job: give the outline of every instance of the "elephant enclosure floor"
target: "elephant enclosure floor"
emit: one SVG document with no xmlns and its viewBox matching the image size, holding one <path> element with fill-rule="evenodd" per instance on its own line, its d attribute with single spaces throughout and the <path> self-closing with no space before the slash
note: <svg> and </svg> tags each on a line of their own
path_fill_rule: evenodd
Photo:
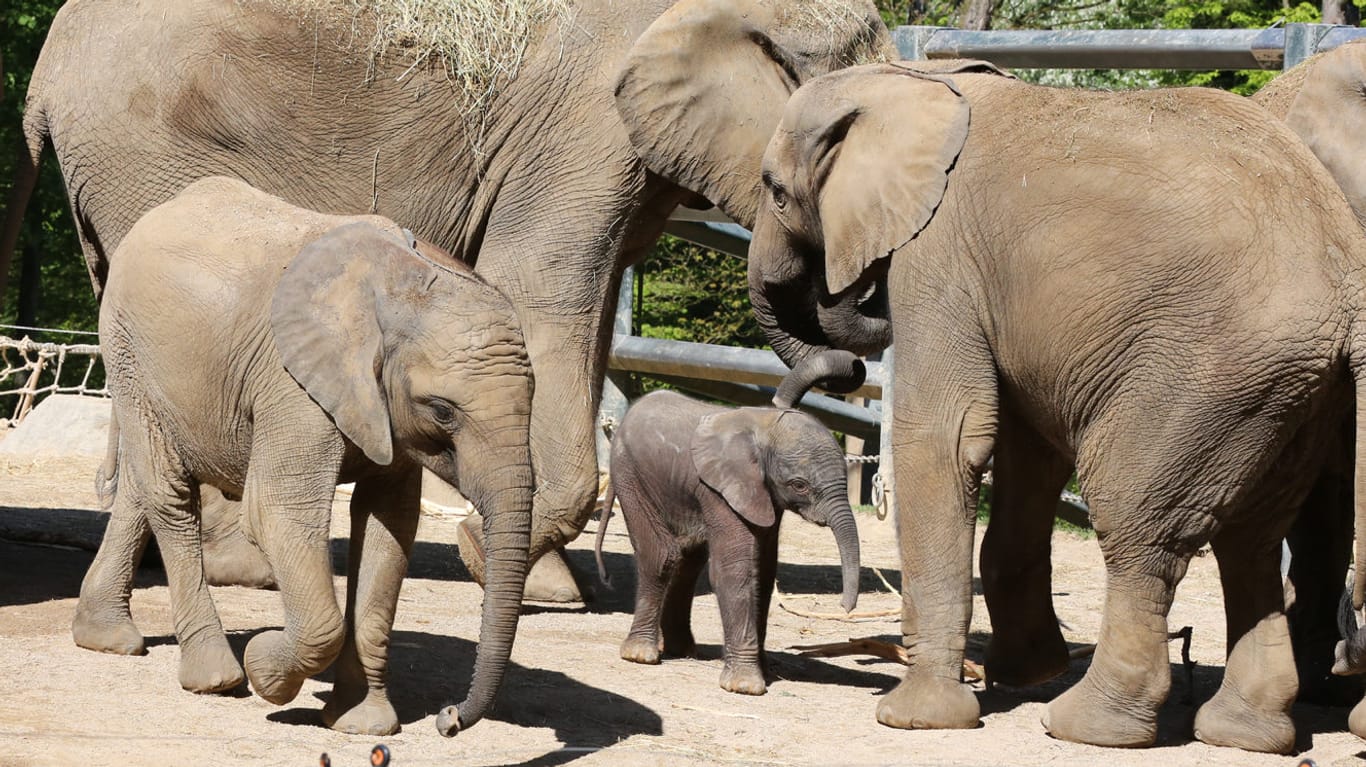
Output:
<svg viewBox="0 0 1366 767">
<path fill-rule="evenodd" d="M 1172 699 L 1163 710 L 1160 746 L 1154 752 L 1107 750 L 1051 740 L 1038 723 L 1045 702 L 1079 678 L 1088 661 L 1078 660 L 1067 677 L 1039 689 L 980 691 L 984 726 L 968 732 L 905 732 L 882 727 L 873 718 L 877 701 L 899 678 L 901 667 L 878 659 L 802 657 L 787 647 L 871 636 L 896 639 L 898 619 L 883 617 L 852 623 L 798 615 L 775 606 L 768 630 L 772 679 L 767 696 L 753 698 L 724 693 L 718 686 L 721 630 L 715 600 L 708 592 L 696 600 L 693 620 L 701 658 L 668 660 L 653 668 L 620 661 L 617 649 L 629 626 L 634 576 L 624 525 L 615 519 L 607 537 L 606 559 L 616 590 L 596 585 L 591 550 L 596 523 L 570 548 L 571 561 L 598 595 L 588 607 L 526 606 L 506 683 L 493 716 L 452 740 L 439 737 L 433 724 L 437 710 L 464 697 L 478 629 L 479 591 L 456 560 L 454 517 L 425 517 L 392 642 L 391 694 L 404 727 L 399 735 L 381 739 L 343 735 L 320 727 L 318 713 L 330 686 L 325 678 L 307 682 L 297 700 L 280 707 L 248 694 L 200 697 L 179 689 L 164 578 L 155 568 L 140 569 L 131 609 L 150 646 L 145 658 L 103 655 L 75 648 L 68 630 L 90 551 L 17 541 L 24 525 L 98 526 L 91 459 L 2 460 L 0 465 L 0 765 L 313 765 L 324 751 L 338 767 L 366 765 L 369 750 L 380 739 L 392 749 L 394 765 L 910 764 L 1017 765 L 1292 765 L 1295 760 L 1209 747 L 1190 740 L 1191 704 L 1211 697 L 1221 679 L 1224 633 L 1216 568 L 1211 556 L 1194 560 L 1172 610 L 1171 627 L 1193 626 L 1194 690 L 1190 689 L 1174 642 Z M 838 612 L 839 561 L 830 534 L 790 518 L 783 532 L 779 586 L 783 605 L 806 614 Z M 1104 576 L 1096 541 L 1058 533 L 1054 539 L 1055 599 L 1069 642 L 1087 644 L 1098 632 Z M 1296 706 L 1302 744 L 1319 765 L 1359 764 L 1366 744 L 1345 732 L 1347 710 Z M 859 612 L 887 611 L 899 605 L 871 569 L 899 582 L 891 522 L 860 516 L 865 572 Z M 238 654 L 254 632 L 281 624 L 282 610 L 277 593 L 224 587 L 213 594 Z M 976 601 L 968 656 L 980 661 L 988 628 L 980 594 Z M 345 537 L 344 506 L 336 505 L 334 535 Z"/>
</svg>

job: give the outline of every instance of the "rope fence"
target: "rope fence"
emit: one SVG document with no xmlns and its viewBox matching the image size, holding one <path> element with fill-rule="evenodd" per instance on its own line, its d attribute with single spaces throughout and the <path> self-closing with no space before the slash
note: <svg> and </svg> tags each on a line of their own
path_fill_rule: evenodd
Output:
<svg viewBox="0 0 1366 767">
<path fill-rule="evenodd" d="M 88 332 L 0 325 L 0 364 L 4 364 L 0 376 L 0 414 L 9 414 L 0 417 L 3 427 L 13 427 L 22 421 L 39 401 L 51 394 L 66 394 L 105 398 L 109 397 L 99 345 L 92 343 L 60 343 L 32 340 L 27 334 L 17 340 L 7 334 L 13 330 L 82 336 L 96 335 Z"/>
</svg>

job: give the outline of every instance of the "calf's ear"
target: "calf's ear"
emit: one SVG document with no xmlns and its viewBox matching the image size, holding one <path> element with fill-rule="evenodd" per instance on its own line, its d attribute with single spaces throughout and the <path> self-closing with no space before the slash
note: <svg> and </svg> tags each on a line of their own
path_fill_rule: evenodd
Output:
<svg viewBox="0 0 1366 767">
<path fill-rule="evenodd" d="M 755 526 L 768 527 L 776 523 L 776 512 L 766 486 L 757 435 L 743 412 L 725 411 L 704 417 L 693 435 L 691 443 L 692 460 L 702 482 L 720 495 L 737 514 Z"/>
</svg>

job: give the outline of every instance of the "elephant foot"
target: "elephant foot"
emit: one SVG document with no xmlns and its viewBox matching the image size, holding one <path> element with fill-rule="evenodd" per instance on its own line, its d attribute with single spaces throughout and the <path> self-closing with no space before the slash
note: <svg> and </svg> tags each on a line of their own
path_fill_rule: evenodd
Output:
<svg viewBox="0 0 1366 767">
<path fill-rule="evenodd" d="M 263 632 L 253 637 L 248 643 L 244 656 L 244 664 L 252 689 L 266 700 L 278 706 L 294 699 L 301 688 L 306 675 L 293 671 L 293 664 L 283 663 L 278 659 L 288 656 L 286 632 L 276 630 Z"/>
<path fill-rule="evenodd" d="M 206 579 L 211 586 L 241 586 L 249 588 L 270 589 L 277 586 L 273 571 L 263 552 L 253 544 L 238 530 L 230 535 L 204 543 L 203 554 L 203 566 Z"/>
<path fill-rule="evenodd" d="M 558 603 L 582 603 L 583 597 L 561 548 L 547 553 L 531 565 L 525 582 L 523 599 L 527 601 Z M 462 562 L 473 578 L 480 586 L 484 586 L 485 550 L 483 539 L 482 517 L 477 514 L 471 514 L 457 527 L 457 542 Z"/>
<path fill-rule="evenodd" d="M 660 652 L 658 644 L 655 640 L 639 637 L 630 636 L 621 644 L 620 653 L 620 658 L 635 663 L 650 665 L 658 665 L 660 661 Z"/>
<path fill-rule="evenodd" d="M 766 684 L 763 672 L 758 663 L 741 663 L 726 661 L 720 676 L 720 687 L 729 692 L 747 695 L 762 695 L 766 693 Z"/>
<path fill-rule="evenodd" d="M 349 695 L 334 687 L 334 691 L 322 712 L 322 721 L 330 728 L 344 733 L 377 736 L 391 735 L 400 731 L 401 727 L 396 713 L 384 691 L 366 688 L 362 696 Z"/>
<path fill-rule="evenodd" d="M 1082 680 L 1048 704 L 1041 721 L 1046 732 L 1057 739 L 1087 744 L 1114 747 L 1149 747 L 1155 742 L 1157 730 L 1156 710 L 1146 710 L 1130 700 L 1126 706 L 1097 690 L 1089 672 Z"/>
<path fill-rule="evenodd" d="M 1361 739 L 1366 739 L 1366 698 L 1355 705 L 1349 715 L 1348 726 L 1349 731 Z"/>
<path fill-rule="evenodd" d="M 72 634 L 76 645 L 85 649 L 112 654 L 129 655 L 146 655 L 145 640 L 131 619 L 127 614 L 111 618 L 98 619 L 86 609 L 84 599 L 78 606 L 72 626 Z"/>
<path fill-rule="evenodd" d="M 903 729 L 968 729 L 980 726 L 980 708 L 977 699 L 969 686 L 957 680 L 938 677 L 923 673 L 917 673 L 913 670 L 889 693 L 879 701 L 876 714 L 878 722 L 886 726 Z"/>
<path fill-rule="evenodd" d="M 1041 635 L 1017 635 L 1013 632 L 996 631 L 993 635 L 987 651 L 985 662 L 986 676 L 990 683 L 1018 687 L 1038 685 L 1053 679 L 1067 671 L 1070 660 L 1069 651 L 1059 628 L 1055 625 Z"/>
<path fill-rule="evenodd" d="M 245 679 L 242 667 L 237 661 L 225 637 L 220 633 L 205 641 L 182 644 L 179 668 L 179 680 L 182 688 L 188 691 L 202 694 L 224 692 L 238 687 Z"/>
<path fill-rule="evenodd" d="M 1295 741 L 1295 726 L 1289 714 L 1283 710 L 1269 711 L 1255 708 L 1241 695 L 1230 688 L 1221 687 L 1217 694 L 1198 709 L 1194 723 L 1194 734 L 1197 739 L 1210 745 L 1229 746 L 1251 751 L 1273 753 L 1288 753 L 1293 749 Z"/>
</svg>

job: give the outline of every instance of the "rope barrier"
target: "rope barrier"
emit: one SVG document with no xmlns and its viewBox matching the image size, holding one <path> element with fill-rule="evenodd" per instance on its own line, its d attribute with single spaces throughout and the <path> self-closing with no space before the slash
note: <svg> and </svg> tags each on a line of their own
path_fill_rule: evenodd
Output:
<svg viewBox="0 0 1366 767">
<path fill-rule="evenodd" d="M 106 385 L 93 386 L 91 382 L 97 365 L 101 366 L 101 381 L 103 372 L 99 346 L 94 344 L 62 344 L 34 341 L 26 336 L 18 340 L 0 335 L 0 363 L 4 363 L 0 375 L 0 387 L 6 386 L 17 377 L 21 380 L 20 385 L 9 388 L 0 388 L 0 398 L 11 397 L 16 398 L 9 418 L 0 418 L 4 426 L 14 426 L 23 420 L 40 398 L 50 394 L 67 394 L 108 398 L 109 393 Z M 85 358 L 84 367 L 77 384 L 63 384 L 68 358 L 78 367 L 80 358 Z M 85 334 L 85 331 L 59 331 Z"/>
</svg>

